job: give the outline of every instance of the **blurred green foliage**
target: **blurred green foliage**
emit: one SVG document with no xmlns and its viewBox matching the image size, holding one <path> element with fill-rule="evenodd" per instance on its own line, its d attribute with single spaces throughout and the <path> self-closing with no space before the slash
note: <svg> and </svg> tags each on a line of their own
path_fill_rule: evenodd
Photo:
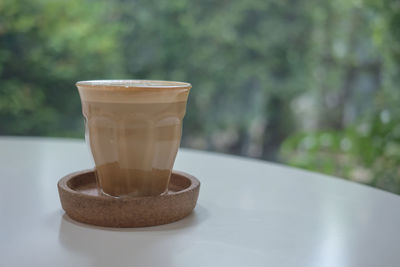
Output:
<svg viewBox="0 0 400 267">
<path fill-rule="evenodd" d="M 322 172 L 343 177 L 396 193 L 400 194 L 400 91 L 398 87 L 400 74 L 400 5 L 398 1 L 385 0 L 387 1 L 367 1 L 363 7 L 369 21 L 370 31 L 363 41 L 369 41 L 374 45 L 372 48 L 375 68 L 370 61 L 369 66 L 378 75 L 375 79 L 374 93 L 365 98 L 365 93 L 360 96 L 360 103 L 368 103 L 367 107 L 353 119 L 339 127 L 332 127 L 329 115 L 323 117 L 325 127 L 301 132 L 294 134 L 283 143 L 280 154 L 282 160 L 294 166 Z M 357 88 L 354 84 L 350 92 L 354 95 Z M 357 101 L 350 104 L 357 106 Z"/>
<path fill-rule="evenodd" d="M 288 163 L 292 165 L 336 175 L 400 193 L 400 113 L 398 109 L 400 96 L 398 87 L 400 51 L 400 6 L 397 1 L 352 0 L 322 1 L 289 0 L 203 1 L 175 0 L 164 2 L 149 0 L 125 1 L 87 0 L 53 1 L 1 0 L 0 5 L 0 135 L 29 135 L 83 137 L 83 125 L 78 94 L 73 84 L 78 80 L 95 79 L 154 79 L 188 81 L 193 84 L 184 125 L 183 146 L 213 150 Z"/>
<path fill-rule="evenodd" d="M 300 133 L 293 136 L 286 140 L 281 149 L 281 155 L 290 165 L 311 170 L 339 176 L 397 193 L 400 193 L 400 118 L 395 118 L 398 119 L 393 121 L 386 109 L 379 114 L 369 120 L 347 128 L 342 131 L 321 131 L 310 133 Z"/>
<path fill-rule="evenodd" d="M 87 1 L 54 1 L 2 0 L 0 6 L 0 134 L 33 135 L 81 136 L 80 107 L 79 97 L 74 87 L 74 80 L 98 77 L 113 77 L 124 70 L 120 65 L 121 55 L 117 52 L 120 48 L 119 35 L 123 30 L 108 13 L 112 7 L 105 1 L 95 5 Z M 100 27 L 102 31 L 93 35 Z"/>
</svg>

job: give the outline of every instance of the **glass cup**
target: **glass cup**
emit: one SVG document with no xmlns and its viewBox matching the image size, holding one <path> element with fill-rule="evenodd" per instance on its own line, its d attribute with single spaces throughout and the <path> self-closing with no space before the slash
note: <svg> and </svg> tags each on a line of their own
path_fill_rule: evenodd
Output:
<svg viewBox="0 0 400 267">
<path fill-rule="evenodd" d="M 180 143 L 182 128 L 182 121 L 185 114 L 188 95 L 192 84 L 181 82 L 141 80 L 97 80 L 95 81 L 81 81 L 76 84 L 79 91 L 86 128 L 86 141 L 89 145 L 95 162 L 95 170 L 98 187 L 102 193 L 115 197 L 132 196 L 156 196 L 167 192 L 172 169 Z"/>
</svg>

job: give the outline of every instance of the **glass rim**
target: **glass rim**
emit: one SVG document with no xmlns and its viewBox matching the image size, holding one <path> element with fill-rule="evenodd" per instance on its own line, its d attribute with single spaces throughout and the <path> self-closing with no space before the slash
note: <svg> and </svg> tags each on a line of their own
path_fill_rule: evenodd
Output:
<svg viewBox="0 0 400 267">
<path fill-rule="evenodd" d="M 76 86 L 81 87 L 103 88 L 106 87 L 122 89 L 135 89 L 133 88 L 142 89 L 189 89 L 193 86 L 189 83 L 185 82 L 170 81 L 160 80 L 140 80 L 132 79 L 134 80 L 126 79 L 121 80 L 90 80 L 80 81 L 76 82 Z"/>
</svg>

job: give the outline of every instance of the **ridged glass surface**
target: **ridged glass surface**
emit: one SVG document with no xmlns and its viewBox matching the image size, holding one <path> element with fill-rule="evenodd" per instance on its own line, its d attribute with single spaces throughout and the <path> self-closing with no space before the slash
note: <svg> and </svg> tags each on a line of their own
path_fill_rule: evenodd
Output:
<svg viewBox="0 0 400 267">
<path fill-rule="evenodd" d="M 168 95 L 168 102 L 162 102 L 156 91 L 147 91 L 143 89 L 140 95 L 145 101 L 141 102 L 133 97 L 138 94 L 137 88 L 130 96 L 129 90 L 123 92 L 126 96 L 123 102 L 119 101 L 113 102 L 113 90 L 108 91 L 110 101 L 90 101 L 90 93 L 93 89 L 88 90 L 84 87 L 78 86 L 81 94 L 86 94 L 86 98 L 82 100 L 83 113 L 86 120 L 86 137 L 94 158 L 98 183 L 104 193 L 114 196 L 143 196 L 158 195 L 166 192 L 171 172 L 181 139 L 182 121 L 186 108 L 186 101 L 189 90 L 169 90 Z M 167 93 L 163 90 L 159 91 L 163 94 Z M 117 94 L 119 100 L 122 94 Z M 129 97 L 133 98 L 129 104 Z M 150 100 L 154 96 L 154 103 Z"/>
</svg>

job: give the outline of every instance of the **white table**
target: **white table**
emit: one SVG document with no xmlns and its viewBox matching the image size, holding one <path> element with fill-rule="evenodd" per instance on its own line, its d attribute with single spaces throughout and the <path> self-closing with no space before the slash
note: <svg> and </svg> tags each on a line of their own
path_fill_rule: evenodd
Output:
<svg viewBox="0 0 400 267">
<path fill-rule="evenodd" d="M 218 266 L 257 266 L 356 267 L 400 266 L 400 196 L 335 178 L 269 163 L 230 156 L 181 149 L 174 168 L 196 175 L 202 182 L 198 204 L 190 216 L 178 222 L 163 226 L 124 230 L 95 227 L 74 222 L 65 215 L 61 208 L 56 185 L 58 179 L 69 172 L 92 167 L 91 156 L 83 141 L 62 139 L 28 138 L 14 138 L 2 137 L 0 144 L 0 266 L 9 266 Z"/>
</svg>

